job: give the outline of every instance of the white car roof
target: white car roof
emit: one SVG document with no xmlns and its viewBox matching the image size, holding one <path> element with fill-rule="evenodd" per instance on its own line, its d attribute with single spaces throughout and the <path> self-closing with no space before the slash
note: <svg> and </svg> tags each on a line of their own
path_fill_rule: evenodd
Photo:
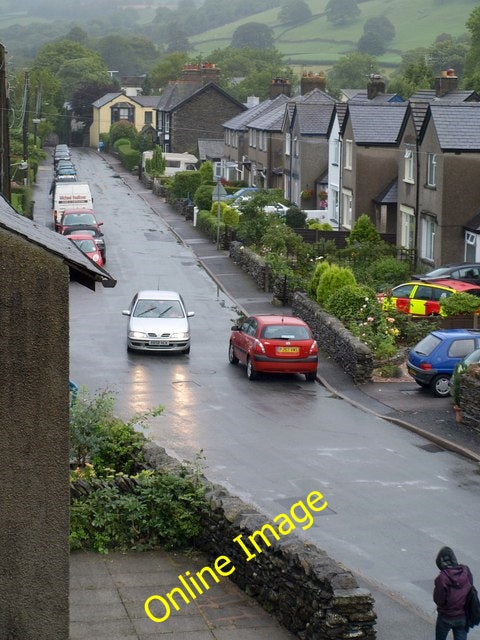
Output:
<svg viewBox="0 0 480 640">
<path fill-rule="evenodd" d="M 174 291 L 164 290 L 145 290 L 137 292 L 138 299 L 161 300 L 176 300 L 180 299 L 180 294 Z"/>
</svg>

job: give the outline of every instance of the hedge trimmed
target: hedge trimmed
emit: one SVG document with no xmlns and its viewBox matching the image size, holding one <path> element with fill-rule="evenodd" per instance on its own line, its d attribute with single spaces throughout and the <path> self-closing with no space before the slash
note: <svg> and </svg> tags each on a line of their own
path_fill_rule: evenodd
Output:
<svg viewBox="0 0 480 640">
<path fill-rule="evenodd" d="M 131 148 L 129 144 L 125 144 L 123 145 L 119 145 L 117 150 L 121 161 L 124 166 L 131 171 L 138 167 L 141 161 L 141 155 L 139 151 Z"/>
</svg>

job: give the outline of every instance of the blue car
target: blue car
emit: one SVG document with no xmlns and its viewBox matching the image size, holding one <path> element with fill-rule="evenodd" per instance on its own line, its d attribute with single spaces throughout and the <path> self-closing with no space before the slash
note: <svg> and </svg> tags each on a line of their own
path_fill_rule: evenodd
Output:
<svg viewBox="0 0 480 640">
<path fill-rule="evenodd" d="M 480 347 L 480 330 L 468 329 L 433 330 L 416 345 L 410 351 L 407 362 L 407 368 L 408 372 L 420 386 L 430 388 L 436 397 L 447 397 L 450 393 L 450 380 L 456 365 L 472 352 Z"/>
<path fill-rule="evenodd" d="M 225 196 L 225 201 L 233 201 L 240 197 L 245 196 L 250 196 L 254 195 L 254 193 L 259 191 L 259 188 L 255 187 L 244 187 L 231 194 Z"/>
</svg>

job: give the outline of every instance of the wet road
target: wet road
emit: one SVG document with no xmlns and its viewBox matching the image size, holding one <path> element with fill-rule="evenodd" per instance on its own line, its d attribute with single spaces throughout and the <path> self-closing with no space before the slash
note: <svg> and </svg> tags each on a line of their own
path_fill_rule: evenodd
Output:
<svg viewBox="0 0 480 640">
<path fill-rule="evenodd" d="M 318 384 L 306 383 L 302 377 L 279 378 L 267 377 L 252 383 L 246 379 L 244 368 L 231 366 L 227 360 L 228 331 L 236 314 L 234 303 L 218 290 L 188 248 L 177 241 L 162 220 L 136 195 L 130 191 L 102 158 L 87 150 L 73 150 L 80 178 L 90 184 L 98 217 L 103 220 L 107 246 L 107 269 L 119 282 L 114 289 L 98 288 L 95 293 L 71 283 L 71 378 L 93 390 L 108 388 L 116 393 L 118 411 L 125 416 L 160 403 L 165 405 L 164 415 L 151 421 L 148 435 L 178 458 L 192 460 L 201 449 L 206 457 L 206 475 L 274 517 L 313 490 L 320 490 L 330 504 L 307 533 L 309 539 L 386 593 L 392 593 L 418 616 L 415 634 L 399 631 L 398 638 L 428 638 L 434 609 L 431 592 L 436 569 L 433 558 L 444 543 L 457 549 L 459 558 L 479 576 L 478 537 L 480 478 L 478 466 L 439 449 L 415 435 L 364 413 L 334 397 Z M 144 288 L 171 288 L 181 291 L 188 308 L 196 313 L 192 321 L 192 349 L 189 357 L 152 354 L 127 354 L 125 340 L 126 318 L 121 315 L 136 290 Z M 45 210 L 45 221 L 50 221 L 47 195 L 36 198 L 36 218 Z M 49 183 L 52 175 L 45 169 L 39 175 L 40 190 Z M 478 631 L 468 638 L 480 638 Z"/>
</svg>

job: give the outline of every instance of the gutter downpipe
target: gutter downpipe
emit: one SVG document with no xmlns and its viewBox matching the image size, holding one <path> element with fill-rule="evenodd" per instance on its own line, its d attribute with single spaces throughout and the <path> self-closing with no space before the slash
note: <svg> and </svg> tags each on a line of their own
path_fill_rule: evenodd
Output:
<svg viewBox="0 0 480 640">
<path fill-rule="evenodd" d="M 415 152 L 416 150 L 416 178 L 415 201 L 415 222 L 414 245 L 414 260 L 415 264 L 413 266 L 415 269 L 417 266 L 419 252 L 418 249 L 419 225 L 419 187 L 420 173 L 419 148 L 418 135 L 416 135 Z"/>
</svg>

